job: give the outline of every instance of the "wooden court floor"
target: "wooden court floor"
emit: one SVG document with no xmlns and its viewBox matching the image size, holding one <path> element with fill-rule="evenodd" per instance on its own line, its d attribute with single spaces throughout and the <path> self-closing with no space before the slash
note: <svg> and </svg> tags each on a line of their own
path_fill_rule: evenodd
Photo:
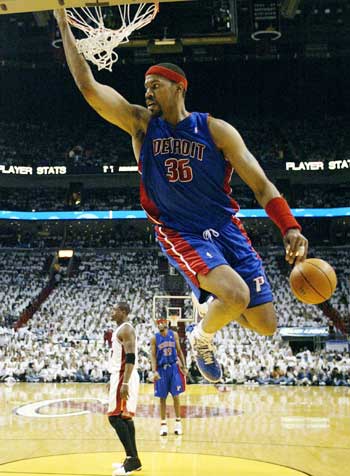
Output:
<svg viewBox="0 0 350 476">
<path fill-rule="evenodd" d="M 324 476 L 346 476 L 350 466 L 350 388 L 265 387 L 231 386 L 217 388 L 211 385 L 189 386 L 182 400 L 184 434 L 180 437 L 173 434 L 172 409 L 169 405 L 169 436 L 159 437 L 158 402 L 153 398 L 153 385 L 142 385 L 138 413 L 135 420 L 138 444 L 143 467 L 140 476 L 259 476 L 294 476 L 301 475 Z M 47 476 L 107 476 L 112 474 L 111 463 L 123 460 L 122 449 L 105 416 L 107 389 L 104 384 L 16 384 L 11 387 L 0 383 L 0 476 Z"/>
</svg>

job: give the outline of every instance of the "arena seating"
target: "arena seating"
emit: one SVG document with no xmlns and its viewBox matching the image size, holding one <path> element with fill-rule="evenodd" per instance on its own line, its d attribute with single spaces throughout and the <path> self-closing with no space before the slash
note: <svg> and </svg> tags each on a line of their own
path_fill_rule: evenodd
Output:
<svg viewBox="0 0 350 476">
<path fill-rule="evenodd" d="M 2 133 L 0 141 L 0 164 L 33 166 L 62 165 L 78 169 L 82 167 L 100 167 L 105 164 L 124 165 L 134 164 L 129 136 L 110 124 L 98 121 L 86 122 L 81 120 L 72 127 L 63 123 L 59 127 L 57 124 L 24 122 L 0 122 Z M 350 146 L 346 132 L 349 128 L 348 118 L 339 117 L 313 118 L 294 120 L 284 120 L 266 117 L 262 120 L 254 116 L 236 118 L 229 111 L 221 117 L 234 125 L 241 134 L 250 150 L 266 169 L 285 169 L 285 161 L 299 161 L 308 160 L 317 161 L 339 159 L 349 156 Z"/>
<path fill-rule="evenodd" d="M 0 210 L 39 211 L 63 211 L 69 209 L 67 202 L 68 189 L 58 188 L 39 187 L 21 190 L 16 187 L 0 189 Z M 280 190 L 287 195 L 291 207 L 300 208 L 324 208 L 349 206 L 350 200 L 350 187 L 348 183 L 338 185 L 326 185 L 310 184 L 290 186 L 288 190 Z M 138 187 L 121 188 L 85 188 L 82 193 L 82 203 L 74 209 L 86 210 L 141 210 Z M 260 208 L 253 194 L 246 185 L 233 185 L 232 195 L 242 208 Z"/>
<path fill-rule="evenodd" d="M 158 250 L 154 248 L 138 251 L 83 251 L 79 253 L 78 268 L 72 277 L 68 277 L 64 267 L 57 271 L 55 289 L 25 326 L 13 331 L 13 323 L 25 308 L 47 283 L 49 274 L 43 271 L 52 254 L 52 250 L 43 250 L 39 253 L 31 250 L 0 252 L 1 280 L 2 285 L 0 311 L 0 381 L 107 381 L 108 333 L 113 327 L 109 319 L 110 311 L 114 303 L 123 300 L 129 301 L 132 309 L 131 316 L 139 337 L 140 363 L 140 376 L 146 380 L 150 370 L 150 338 L 155 329 L 152 319 L 152 298 L 160 285 L 157 262 Z M 350 362 L 349 353 L 301 351 L 294 356 L 287 343 L 283 342 L 279 333 L 272 337 L 261 337 L 232 323 L 216 334 L 216 343 L 224 371 L 223 383 L 311 385 L 350 385 Z M 262 249 L 262 254 L 275 297 L 279 326 L 316 326 L 329 325 L 319 306 L 307 306 L 297 301 L 292 295 L 288 286 L 287 269 L 280 249 Z M 339 280 L 338 289 L 330 301 L 342 316 L 349 310 L 348 293 L 349 278 L 348 259 L 349 248 L 339 249 L 324 249 L 311 249 L 312 254 L 328 260 L 336 269 Z M 201 381 L 200 377 L 190 371 L 189 382 Z M 187 362 L 191 369 L 191 354 L 187 353 Z"/>
</svg>

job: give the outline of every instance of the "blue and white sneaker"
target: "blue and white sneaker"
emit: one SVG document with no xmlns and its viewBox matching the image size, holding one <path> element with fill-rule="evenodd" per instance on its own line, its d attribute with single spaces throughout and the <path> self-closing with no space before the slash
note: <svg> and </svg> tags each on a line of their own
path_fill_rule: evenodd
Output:
<svg viewBox="0 0 350 476">
<path fill-rule="evenodd" d="M 191 346 L 196 362 L 198 368 L 202 376 L 207 380 L 212 383 L 216 383 L 220 381 L 222 377 L 222 372 L 221 367 L 214 354 L 215 350 L 215 346 L 213 345 L 212 340 L 204 337 L 196 336 L 196 329 L 195 329 L 190 335 L 189 339 Z"/>
</svg>

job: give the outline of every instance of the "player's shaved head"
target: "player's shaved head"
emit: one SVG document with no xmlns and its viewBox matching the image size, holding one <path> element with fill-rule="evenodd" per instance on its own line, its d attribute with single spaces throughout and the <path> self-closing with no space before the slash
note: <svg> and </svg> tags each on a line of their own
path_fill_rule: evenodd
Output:
<svg viewBox="0 0 350 476">
<path fill-rule="evenodd" d="M 129 314 L 131 310 L 129 304 L 126 302 L 119 302 L 116 306 L 116 307 L 127 314 Z"/>
<path fill-rule="evenodd" d="M 163 67 L 171 70 L 179 74 L 185 78 L 186 78 L 187 80 L 186 75 L 182 68 L 181 68 L 177 65 L 173 63 L 169 63 L 165 62 L 166 63 L 159 63 L 155 66 L 162 67 Z"/>
</svg>

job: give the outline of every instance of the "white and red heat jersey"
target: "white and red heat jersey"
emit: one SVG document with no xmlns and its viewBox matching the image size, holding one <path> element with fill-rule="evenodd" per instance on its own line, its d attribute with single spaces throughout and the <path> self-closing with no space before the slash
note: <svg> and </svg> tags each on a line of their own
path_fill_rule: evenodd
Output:
<svg viewBox="0 0 350 476">
<path fill-rule="evenodd" d="M 107 370 L 111 373 L 110 383 L 108 415 L 121 415 L 127 418 L 134 416 L 136 410 L 139 385 L 139 376 L 137 370 L 137 337 L 135 340 L 135 363 L 129 382 L 129 397 L 127 401 L 121 399 L 120 394 L 120 389 L 124 378 L 126 353 L 122 342 L 118 338 L 118 334 L 121 328 L 126 325 L 133 326 L 128 322 L 124 322 L 112 333 L 112 348 Z"/>
</svg>

